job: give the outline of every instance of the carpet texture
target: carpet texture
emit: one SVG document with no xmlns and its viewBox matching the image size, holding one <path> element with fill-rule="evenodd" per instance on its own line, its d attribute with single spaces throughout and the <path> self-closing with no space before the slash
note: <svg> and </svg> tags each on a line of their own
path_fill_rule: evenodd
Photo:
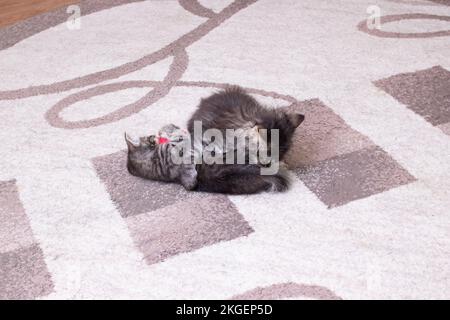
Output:
<svg viewBox="0 0 450 320">
<path fill-rule="evenodd" d="M 395 0 L 297 1 L 248 0 L 110 1 L 82 1 L 80 24 L 74 28 L 73 14 L 62 8 L 0 29 L 0 128 L 1 150 L 0 181 L 0 299 L 207 299 L 374 299 L 450 298 L 450 1 Z M 147 181 L 130 176 L 126 171 L 123 131 L 138 135 L 149 134 L 168 122 L 183 126 L 201 99 L 228 84 L 239 84 L 263 103 L 306 113 L 306 120 L 297 130 L 287 159 L 294 183 L 288 193 L 230 196 L 187 192 L 178 185 Z M 381 15 L 375 28 L 369 22 L 374 12 Z"/>
</svg>

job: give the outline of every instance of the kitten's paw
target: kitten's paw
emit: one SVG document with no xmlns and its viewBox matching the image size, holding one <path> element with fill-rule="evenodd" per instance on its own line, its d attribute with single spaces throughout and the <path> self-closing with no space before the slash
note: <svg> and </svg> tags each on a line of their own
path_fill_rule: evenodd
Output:
<svg viewBox="0 0 450 320">
<path fill-rule="evenodd" d="M 184 175 L 181 177 L 180 181 L 184 188 L 189 191 L 191 190 L 195 190 L 197 187 L 197 174 L 195 170 L 194 171 Z"/>
<path fill-rule="evenodd" d="M 197 180 L 193 180 L 195 181 L 185 181 L 183 182 L 182 180 L 182 184 L 185 189 L 189 191 L 195 190 L 197 186 Z"/>
</svg>

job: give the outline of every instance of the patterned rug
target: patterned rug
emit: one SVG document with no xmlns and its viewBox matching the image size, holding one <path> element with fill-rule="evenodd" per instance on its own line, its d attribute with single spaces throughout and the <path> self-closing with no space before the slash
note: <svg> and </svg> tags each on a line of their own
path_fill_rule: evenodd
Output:
<svg viewBox="0 0 450 320">
<path fill-rule="evenodd" d="M 237 299 L 375 299 L 450 298 L 450 2 L 445 0 L 347 0 L 343 1 L 293 0 L 188 0 L 170 1 L 96 0 L 46 13 L 0 29 L 0 128 L 1 150 L 0 183 L 0 299 Z M 187 192 L 178 185 L 146 181 L 130 176 L 126 171 L 123 133 L 147 134 L 170 122 L 183 126 L 200 100 L 228 84 L 240 84 L 262 102 L 281 108 L 290 108 L 307 114 L 305 122 L 298 128 L 287 160 L 295 183 L 287 193 L 231 196 Z"/>
</svg>

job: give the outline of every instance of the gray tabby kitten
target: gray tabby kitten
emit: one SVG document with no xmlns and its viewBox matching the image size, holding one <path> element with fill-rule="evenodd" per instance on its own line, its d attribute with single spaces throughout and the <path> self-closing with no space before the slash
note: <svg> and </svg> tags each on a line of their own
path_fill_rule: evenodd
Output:
<svg viewBox="0 0 450 320">
<path fill-rule="evenodd" d="M 152 135 L 140 138 L 138 142 L 133 140 L 125 132 L 125 139 L 128 147 L 127 168 L 132 175 L 148 179 L 169 182 L 177 182 L 184 186 L 185 190 L 192 190 L 196 188 L 197 184 L 197 172 L 195 168 L 195 164 L 174 163 L 173 152 L 180 152 L 179 144 L 183 142 L 188 137 L 188 133 L 183 131 L 177 126 L 171 124 L 165 126 L 159 131 L 158 136 Z M 162 139 L 165 142 L 161 143 Z"/>
</svg>

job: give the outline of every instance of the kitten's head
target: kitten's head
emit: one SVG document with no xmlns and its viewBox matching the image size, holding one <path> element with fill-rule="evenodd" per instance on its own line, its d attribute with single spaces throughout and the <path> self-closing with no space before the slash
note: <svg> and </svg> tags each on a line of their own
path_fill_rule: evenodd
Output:
<svg viewBox="0 0 450 320">
<path fill-rule="evenodd" d="M 162 126 L 157 135 L 152 135 L 141 137 L 138 139 L 133 139 L 125 132 L 125 140 L 128 148 L 127 167 L 130 174 L 142 177 L 149 177 L 152 171 L 153 162 L 152 161 L 153 155 L 160 145 L 165 144 L 169 144 L 170 147 L 179 143 L 189 136 L 188 132 L 172 124 Z"/>
</svg>

